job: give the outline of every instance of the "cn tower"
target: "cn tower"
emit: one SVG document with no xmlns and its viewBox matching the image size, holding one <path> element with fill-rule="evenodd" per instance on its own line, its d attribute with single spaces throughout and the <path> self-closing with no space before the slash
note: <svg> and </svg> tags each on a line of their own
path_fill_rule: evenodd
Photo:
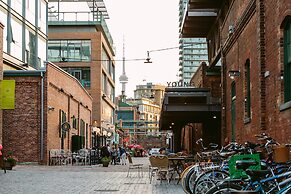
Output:
<svg viewBox="0 0 291 194">
<path fill-rule="evenodd" d="M 124 40 L 123 43 L 123 61 L 122 59 L 123 63 L 123 69 L 122 74 L 119 78 L 120 84 L 121 82 L 122 88 L 121 92 L 122 100 L 124 101 L 126 96 L 125 94 L 126 88 L 126 84 L 128 81 L 128 77 L 126 76 L 125 67 L 125 51 Z"/>
</svg>

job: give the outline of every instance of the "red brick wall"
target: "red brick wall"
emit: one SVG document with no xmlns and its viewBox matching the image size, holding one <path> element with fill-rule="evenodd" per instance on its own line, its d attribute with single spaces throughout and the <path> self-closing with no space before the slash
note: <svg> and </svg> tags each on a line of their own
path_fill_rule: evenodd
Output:
<svg viewBox="0 0 291 194">
<path fill-rule="evenodd" d="M 212 70 L 207 67 L 207 64 L 203 62 L 199 67 L 191 79 L 190 83 L 194 86 L 198 88 L 209 88 L 211 92 L 212 97 L 215 97 L 220 98 L 221 96 L 220 77 L 219 70 L 217 75 L 207 75 L 206 71 L 213 71 L 213 68 Z"/>
<path fill-rule="evenodd" d="M 0 21 L 0 80 L 4 79 L 3 78 L 3 29 L 4 27 Z M 0 108 L 0 144 L 2 144 L 2 111 Z"/>
<path fill-rule="evenodd" d="M 280 80 L 281 72 L 284 68 L 283 59 L 284 54 L 283 49 L 283 44 L 279 44 L 283 39 L 283 31 L 281 28 L 282 23 L 287 16 L 291 17 L 291 4 L 290 0 L 275 0 L 271 1 L 265 1 L 265 8 L 266 22 L 265 26 L 266 30 L 265 36 L 266 42 L 266 71 L 270 71 L 270 76 L 266 77 L 266 105 L 266 116 L 267 114 L 266 123 L 267 133 L 271 134 L 276 139 L 282 142 L 286 142 L 290 143 L 291 135 L 291 108 L 281 111 L 280 110 L 280 105 L 284 104 L 284 96 L 282 92 L 280 92 L 284 90 L 283 80 Z"/>
<path fill-rule="evenodd" d="M 280 105 L 284 104 L 282 96 L 283 85 L 280 77 L 283 64 L 282 59 L 283 54 L 280 45 L 283 35 L 280 27 L 284 19 L 287 15 L 291 15 L 291 5 L 290 1 L 286 0 L 263 1 L 257 0 L 256 5 L 256 10 L 244 27 L 242 31 L 236 39 L 231 47 L 227 52 L 225 56 L 226 65 L 226 73 L 230 70 L 240 70 L 240 76 L 235 78 L 236 86 L 236 138 L 238 142 L 243 142 L 247 140 L 256 141 L 254 134 L 265 132 L 271 135 L 280 142 L 290 142 L 291 132 L 291 108 L 280 112 Z M 250 75 L 251 79 L 251 122 L 245 122 L 244 117 L 245 77 L 244 73 L 245 69 L 245 62 L 249 58 L 251 71 Z M 232 80 L 226 74 L 226 75 L 226 128 L 230 138 L 231 130 L 231 84 Z M 243 1 L 243 4 L 236 1 L 228 17 L 231 17 L 231 13 L 243 12 L 246 7 L 247 2 Z M 225 38 L 229 36 L 224 29 L 222 36 Z M 265 77 L 264 74 L 265 70 L 269 72 L 269 76 Z M 229 23 L 232 18 L 228 18 L 225 23 Z M 235 25 L 238 21 L 232 20 Z"/>
<path fill-rule="evenodd" d="M 14 155 L 18 158 L 19 162 L 39 162 L 40 142 L 40 138 L 39 134 L 40 128 L 40 77 L 5 77 L 5 80 L 16 80 L 15 93 L 15 110 L 3 110 L 3 145 L 6 151 L 13 151 Z"/>
<path fill-rule="evenodd" d="M 80 125 L 81 118 L 86 124 L 91 125 L 92 123 L 91 118 L 92 104 L 92 100 L 91 96 L 87 92 L 79 83 L 74 77 L 68 74 L 56 66 L 48 63 L 46 76 L 47 78 L 47 107 L 54 107 L 54 110 L 48 111 L 47 122 L 48 120 L 47 129 L 48 127 L 47 141 L 48 147 L 47 152 L 51 149 L 61 149 L 61 140 L 59 136 L 59 113 L 62 109 L 66 114 L 66 119 L 70 124 L 72 129 L 67 134 L 64 140 L 64 149 L 71 149 L 71 135 L 80 135 L 79 126 L 77 129 L 73 129 L 73 123 L 72 117 L 79 118 L 78 122 Z M 91 148 L 91 128 L 87 128 L 89 129 L 87 138 L 88 140 L 87 144 L 87 148 Z"/>
<path fill-rule="evenodd" d="M 48 163 L 48 153 L 50 149 L 61 149 L 61 139 L 59 136 L 59 110 L 63 110 L 67 115 L 67 121 L 72 125 L 71 117 L 74 116 L 84 120 L 84 122 L 90 126 L 91 124 L 92 98 L 80 84 L 76 79 L 52 64 L 47 64 L 47 69 L 44 81 L 44 161 L 40 161 L 40 143 L 41 117 L 40 113 L 41 107 L 41 76 L 31 77 L 16 76 L 12 77 L 5 77 L 5 79 L 11 79 L 16 80 L 15 101 L 15 110 L 5 110 L 3 115 L 3 143 L 6 151 L 13 151 L 19 162 L 31 162 Z M 74 134 L 78 135 L 81 133 L 77 130 L 71 129 L 64 140 L 64 149 L 71 149 L 71 136 Z M 89 126 L 88 137 L 87 149 L 91 147 L 91 129 Z M 48 107 L 53 107 L 55 110 L 48 110 Z"/>
<path fill-rule="evenodd" d="M 258 78 L 259 67 L 257 57 L 258 59 L 257 48 L 257 42 L 256 29 L 257 25 L 256 20 L 256 16 L 254 15 L 249 23 L 245 28 L 240 36 L 235 43 L 226 56 L 226 73 L 230 70 L 240 70 L 241 74 L 240 76 L 235 78 L 236 86 L 236 136 L 237 141 L 242 141 L 249 140 L 253 139 L 253 134 L 258 132 L 260 123 L 259 122 L 260 104 L 257 102 L 260 102 L 260 91 L 255 88 L 259 88 L 259 76 Z M 251 83 L 251 105 L 252 119 L 250 124 L 244 124 L 244 100 L 245 96 L 244 87 L 244 81 L 245 77 L 243 73 L 245 69 L 244 66 L 248 58 L 250 61 L 251 71 L 250 75 Z M 226 88 L 227 93 L 226 96 L 226 126 L 228 130 L 228 135 L 230 138 L 231 122 L 231 85 L 233 80 L 227 77 Z"/>
</svg>

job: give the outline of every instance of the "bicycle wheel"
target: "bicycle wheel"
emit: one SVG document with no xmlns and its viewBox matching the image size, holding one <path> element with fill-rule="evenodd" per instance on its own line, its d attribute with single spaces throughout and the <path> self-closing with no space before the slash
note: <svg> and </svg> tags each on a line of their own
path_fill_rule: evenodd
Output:
<svg viewBox="0 0 291 194">
<path fill-rule="evenodd" d="M 225 182 L 225 183 L 220 184 L 211 188 L 210 190 L 205 193 L 208 194 L 228 194 L 232 192 L 239 191 L 243 190 L 241 189 L 243 188 L 239 185 L 229 182 Z"/>
<path fill-rule="evenodd" d="M 207 192 L 208 190 L 214 186 L 219 182 L 223 180 L 229 176 L 228 172 L 227 172 L 220 170 L 208 170 L 197 177 L 193 186 L 193 193 L 196 194 L 203 194 Z"/>
<path fill-rule="evenodd" d="M 287 194 L 291 193 L 291 184 L 289 184 L 283 188 L 282 189 L 280 192 L 280 194 Z"/>
<path fill-rule="evenodd" d="M 184 170 L 181 174 L 180 176 L 182 177 L 180 177 L 181 181 L 182 187 L 185 193 L 186 193 L 190 194 L 191 193 L 187 191 L 186 186 L 186 176 L 191 169 L 194 168 L 196 168 L 194 167 L 198 165 L 192 165 L 190 166 L 189 166 L 185 169 Z"/>
<path fill-rule="evenodd" d="M 187 192 L 193 194 L 193 187 L 190 185 L 194 185 L 196 179 L 203 171 L 203 169 L 198 165 L 194 168 L 190 169 L 186 175 L 185 180 L 185 188 Z"/>
</svg>

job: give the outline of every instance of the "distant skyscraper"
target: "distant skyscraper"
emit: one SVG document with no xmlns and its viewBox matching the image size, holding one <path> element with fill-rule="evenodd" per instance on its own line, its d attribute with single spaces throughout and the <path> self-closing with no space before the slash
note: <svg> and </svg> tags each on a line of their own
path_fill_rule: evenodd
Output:
<svg viewBox="0 0 291 194">
<path fill-rule="evenodd" d="M 123 69 L 122 74 L 119 78 L 119 80 L 122 85 L 122 91 L 121 89 L 122 94 L 120 95 L 122 95 L 122 99 L 125 99 L 126 83 L 128 82 L 128 77 L 126 76 L 125 67 L 125 47 L 123 42 Z"/>
<path fill-rule="evenodd" d="M 201 62 L 207 62 L 208 60 L 207 47 L 206 39 L 204 38 L 180 38 L 179 43 L 180 44 L 179 49 L 180 49 L 179 54 L 180 55 L 179 60 L 179 78 L 184 82 L 189 82 L 199 66 L 200 66 Z M 188 4 L 188 0 L 180 0 L 179 5 L 179 27 L 182 28 L 182 23 L 187 4 Z"/>
</svg>

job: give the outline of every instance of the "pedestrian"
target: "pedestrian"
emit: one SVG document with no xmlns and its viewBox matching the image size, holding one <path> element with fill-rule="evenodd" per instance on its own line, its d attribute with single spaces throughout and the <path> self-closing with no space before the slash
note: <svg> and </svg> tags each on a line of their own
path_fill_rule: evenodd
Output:
<svg viewBox="0 0 291 194">
<path fill-rule="evenodd" d="M 112 164 L 116 165 L 116 161 L 117 155 L 118 154 L 116 149 L 114 145 L 111 150 L 111 159 L 112 157 L 111 164 Z"/>
<path fill-rule="evenodd" d="M 124 148 L 120 147 L 119 146 L 119 151 L 120 155 L 121 165 L 126 165 L 126 150 Z"/>
</svg>

